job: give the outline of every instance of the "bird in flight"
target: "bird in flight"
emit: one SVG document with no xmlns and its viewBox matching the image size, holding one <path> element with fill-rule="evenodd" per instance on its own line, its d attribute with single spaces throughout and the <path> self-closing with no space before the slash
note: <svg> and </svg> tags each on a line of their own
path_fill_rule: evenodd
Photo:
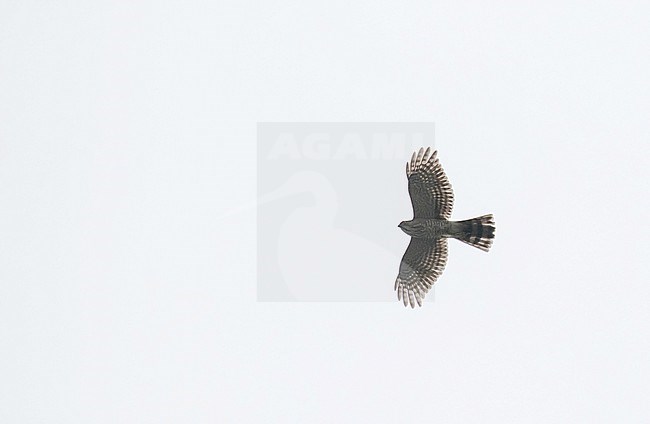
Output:
<svg viewBox="0 0 650 424">
<path fill-rule="evenodd" d="M 399 299 L 407 306 L 414 308 L 416 304 L 421 306 L 424 297 L 443 271 L 447 261 L 447 238 L 454 238 L 486 252 L 490 249 L 494 238 L 495 222 L 491 214 L 463 221 L 450 221 L 454 198 L 451 185 L 438 160 L 436 150 L 432 154 L 430 148 L 421 148 L 418 152 L 414 152 L 410 160 L 406 165 L 406 172 L 408 179 L 408 188 L 413 208 L 413 220 L 403 221 L 398 225 L 405 233 L 411 236 L 411 240 L 401 261 L 395 287 Z"/>
</svg>

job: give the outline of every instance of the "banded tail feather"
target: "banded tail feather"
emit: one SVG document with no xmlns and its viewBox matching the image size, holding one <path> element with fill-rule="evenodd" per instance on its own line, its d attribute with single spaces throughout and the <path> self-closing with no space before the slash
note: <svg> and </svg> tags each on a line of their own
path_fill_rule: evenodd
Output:
<svg viewBox="0 0 650 424">
<path fill-rule="evenodd" d="M 457 222 L 462 225 L 460 235 L 455 237 L 459 240 L 474 247 L 478 248 L 486 252 L 488 252 L 492 245 L 494 238 L 495 226 L 495 222 L 492 214 L 486 215 L 471 219 Z"/>
</svg>

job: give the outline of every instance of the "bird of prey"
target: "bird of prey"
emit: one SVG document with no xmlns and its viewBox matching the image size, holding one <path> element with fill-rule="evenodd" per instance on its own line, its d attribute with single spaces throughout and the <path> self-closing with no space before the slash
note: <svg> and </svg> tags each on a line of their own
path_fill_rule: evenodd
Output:
<svg viewBox="0 0 650 424">
<path fill-rule="evenodd" d="M 408 179 L 408 188 L 413 209 L 413 220 L 403 221 L 398 225 L 405 233 L 411 236 L 411 240 L 401 261 L 398 276 L 395 283 L 398 299 L 403 300 L 404 305 L 414 308 L 416 304 L 421 306 L 424 297 L 443 271 L 447 260 L 447 238 L 454 238 L 486 252 L 490 249 L 494 238 L 495 222 L 491 214 L 463 221 L 450 221 L 454 197 L 451 185 L 438 160 L 436 150 L 431 155 L 431 148 L 421 149 L 414 153 L 406 166 L 406 172 Z"/>
</svg>

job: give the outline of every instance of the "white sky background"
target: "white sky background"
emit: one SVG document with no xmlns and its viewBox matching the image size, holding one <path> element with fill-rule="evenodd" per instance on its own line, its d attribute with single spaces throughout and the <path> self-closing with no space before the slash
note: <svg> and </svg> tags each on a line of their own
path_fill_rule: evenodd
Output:
<svg viewBox="0 0 650 424">
<path fill-rule="evenodd" d="M 157 423 L 282 422 L 647 422 L 650 418 L 649 306 L 648 157 L 650 94 L 650 7 L 635 2 L 436 2 L 168 2 L 3 2 L 0 12 L 0 423 L 145 422 Z M 436 290 L 436 301 L 415 312 L 396 303 L 256 303 L 254 208 L 220 220 L 224 212 L 255 201 L 257 121 L 435 121 L 437 148 L 456 192 L 455 218 L 494 212 L 498 236 L 489 255 L 452 241 L 449 264 Z M 405 188 L 387 232 L 410 215 Z M 380 283 L 392 291 L 395 274 Z"/>
</svg>

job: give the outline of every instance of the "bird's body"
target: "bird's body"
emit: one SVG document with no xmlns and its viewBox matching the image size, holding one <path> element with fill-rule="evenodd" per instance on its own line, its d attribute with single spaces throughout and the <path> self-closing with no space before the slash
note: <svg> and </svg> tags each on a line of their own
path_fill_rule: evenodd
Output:
<svg viewBox="0 0 650 424">
<path fill-rule="evenodd" d="M 443 237 L 453 237 L 453 235 L 457 230 L 451 221 L 441 219 L 417 218 L 410 221 L 403 222 L 399 227 L 407 234 L 413 237 L 427 239 L 433 239 Z"/>
<path fill-rule="evenodd" d="M 430 147 L 413 154 L 411 161 L 407 162 L 406 169 L 408 180 L 408 186 L 414 212 L 414 219 L 400 223 L 399 227 L 407 234 L 411 236 L 411 241 L 402 259 L 398 276 L 395 283 L 398 298 L 403 300 L 405 306 L 410 304 L 413 308 L 416 303 L 421 306 L 423 298 L 443 271 L 447 260 L 447 238 L 454 238 L 487 252 L 490 248 L 494 237 L 495 226 L 492 214 L 462 221 L 450 221 L 454 198 L 451 186 L 437 158 L 437 151 L 431 154 Z"/>
</svg>

